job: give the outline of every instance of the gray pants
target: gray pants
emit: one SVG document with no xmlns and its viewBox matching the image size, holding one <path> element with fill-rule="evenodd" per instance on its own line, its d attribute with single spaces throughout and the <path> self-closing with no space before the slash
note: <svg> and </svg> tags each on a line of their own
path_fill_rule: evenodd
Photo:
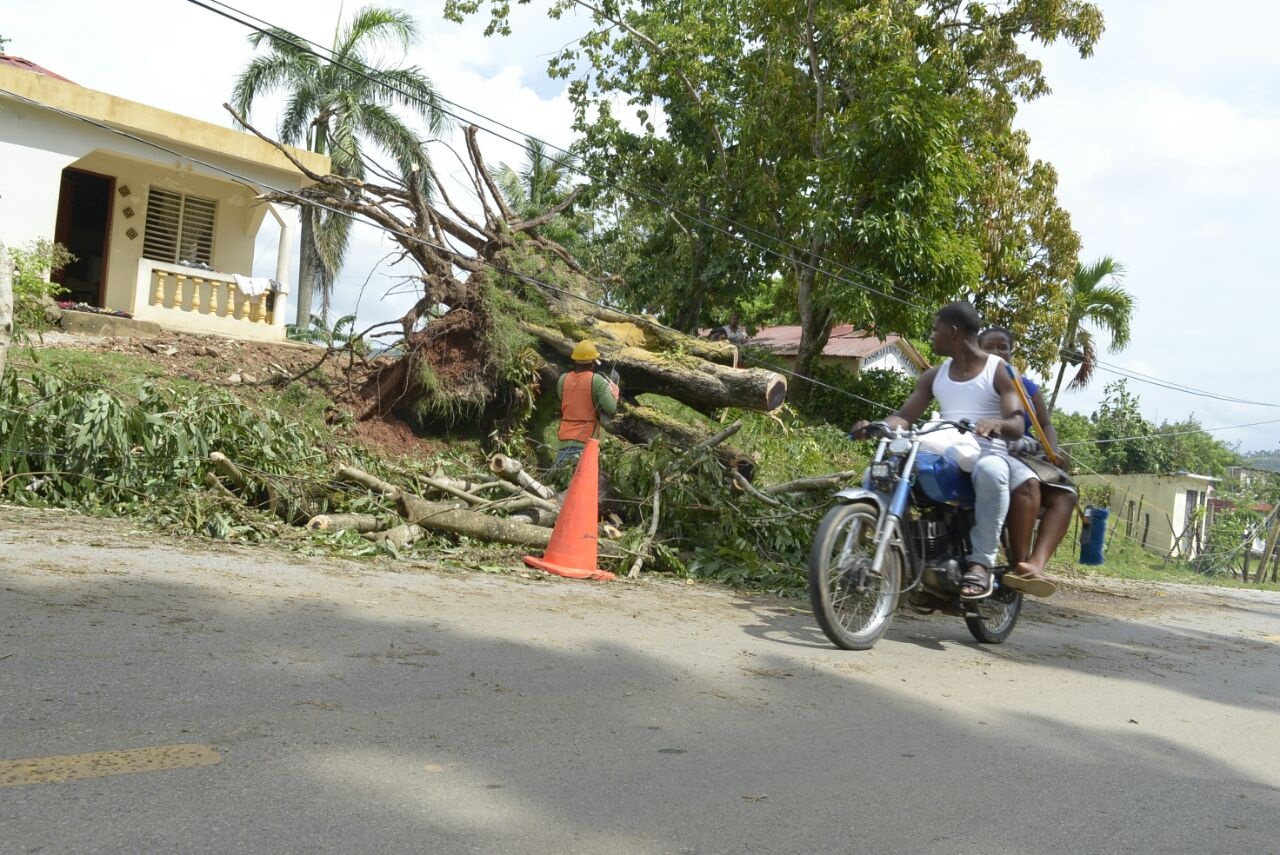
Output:
<svg viewBox="0 0 1280 855">
<path fill-rule="evenodd" d="M 1009 507 L 1011 491 L 1034 476 L 1026 466 L 1007 457 L 1004 441 L 980 440 L 983 453 L 976 463 L 971 474 L 975 495 L 974 516 L 975 522 L 970 534 L 972 552 L 966 557 L 970 563 L 981 565 L 989 569 L 995 566 L 1000 544 L 1000 536 Z"/>
</svg>

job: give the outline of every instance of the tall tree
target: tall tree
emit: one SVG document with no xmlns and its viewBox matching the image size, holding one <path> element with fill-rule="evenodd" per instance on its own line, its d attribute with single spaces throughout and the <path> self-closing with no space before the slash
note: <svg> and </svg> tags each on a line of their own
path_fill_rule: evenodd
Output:
<svg viewBox="0 0 1280 855">
<path fill-rule="evenodd" d="M 319 57 L 310 46 L 285 30 L 252 33 L 248 40 L 256 48 L 265 47 L 265 52 L 251 60 L 235 81 L 232 103 L 247 118 L 255 102 L 267 93 L 279 90 L 287 97 L 277 128 L 280 141 L 329 155 L 335 174 L 363 179 L 367 168 L 362 146 L 368 143 L 390 156 L 405 176 L 417 170 L 426 191 L 426 154 L 421 136 L 394 111 L 398 107 L 425 121 L 430 133 L 439 133 L 445 122 L 433 84 L 417 66 L 388 66 L 378 58 L 382 49 L 390 47 L 406 51 L 417 37 L 417 23 L 406 11 L 366 6 L 336 28 L 332 48 L 333 59 Z M 328 313 L 333 286 L 347 250 L 351 220 L 345 216 L 308 205 L 302 209 L 300 268 L 297 290 L 297 324 L 305 327 L 311 318 L 313 293 L 318 290 L 322 315 Z"/>
<path fill-rule="evenodd" d="M 1091 419 L 1098 457 L 1098 471 L 1105 473 L 1121 474 L 1138 473 L 1169 473 L 1174 451 L 1167 437 L 1161 437 L 1156 426 L 1141 414 L 1139 396 L 1129 392 L 1124 379 L 1105 385 L 1103 399 Z"/>
<path fill-rule="evenodd" d="M 1091 3 L 1057 0 L 986 3 L 853 0 L 844 3 L 686 0 L 558 0 L 553 16 L 575 6 L 589 10 L 597 27 L 551 62 L 551 73 L 573 79 L 569 86 L 588 170 L 628 189 L 632 205 L 662 210 L 649 220 L 653 244 L 679 253 L 664 258 L 673 274 L 664 315 L 686 329 L 709 319 L 709 310 L 754 297 L 750 291 L 780 276 L 803 328 L 797 369 L 807 374 L 837 318 L 886 332 L 922 330 L 929 306 L 974 290 L 984 265 L 975 236 L 975 204 L 991 171 L 989 149 L 1010 139 L 1016 103 L 1047 92 L 1040 65 L 1026 55 L 1026 42 L 1066 39 L 1087 56 L 1102 30 L 1101 15 Z M 508 0 L 449 0 L 445 13 L 457 18 L 490 6 L 490 32 L 508 32 Z M 1024 167 L 1017 180 L 1036 189 L 1037 204 L 1052 198 L 1052 182 Z M 638 128 L 615 115 L 619 102 L 633 112 Z M 1005 194 L 1012 204 L 1025 205 L 1028 195 Z"/>
<path fill-rule="evenodd" d="M 1110 336 L 1109 352 L 1120 352 L 1129 343 L 1132 317 L 1137 300 L 1117 283 L 1124 273 L 1124 267 L 1110 257 L 1104 257 L 1088 265 L 1077 264 L 1069 286 L 1066 324 L 1059 346 L 1060 367 L 1049 405 L 1051 411 L 1055 406 L 1068 365 L 1078 366 L 1068 389 L 1082 388 L 1090 382 L 1096 365 L 1097 347 L 1093 333 L 1084 324 L 1096 325 Z"/>
</svg>

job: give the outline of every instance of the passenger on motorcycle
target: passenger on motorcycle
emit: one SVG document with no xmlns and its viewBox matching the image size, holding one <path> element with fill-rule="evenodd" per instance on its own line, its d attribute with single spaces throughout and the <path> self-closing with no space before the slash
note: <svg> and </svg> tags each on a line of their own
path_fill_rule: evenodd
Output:
<svg viewBox="0 0 1280 855">
<path fill-rule="evenodd" d="M 1009 539 L 1011 571 L 1005 578 L 1005 584 L 1036 596 L 1046 596 L 1053 593 L 1054 583 L 1042 574 L 1048 562 L 1063 539 L 1078 501 L 1078 490 L 1065 471 L 1044 458 L 1043 449 L 1047 448 L 1057 460 L 1065 460 L 1039 386 L 1023 376 L 1022 381 L 1044 436 L 1034 438 L 1040 442 L 1025 437 L 1019 444 L 1028 444 L 1027 454 L 1019 454 L 1036 476 L 1011 494 L 1011 506 L 1007 521 Z M 980 333 L 979 343 L 985 351 L 1010 362 L 1014 335 L 1006 328 L 994 326 Z M 1034 524 L 1042 506 L 1045 510 L 1037 529 Z M 1032 419 L 1028 416 L 1025 427 L 1030 428 Z M 1032 547 L 1033 528 L 1035 539 Z"/>
<path fill-rule="evenodd" d="M 1009 507 L 1010 493 L 1034 475 L 1025 465 L 1009 457 L 1005 440 L 1019 439 L 1026 431 L 1023 409 L 1016 387 L 1004 367 L 1004 360 L 982 350 L 977 340 L 982 323 L 974 306 L 962 301 L 946 305 L 935 314 L 930 342 L 935 352 L 947 359 L 921 375 L 915 389 L 899 409 L 883 421 L 891 427 L 906 428 L 922 417 L 931 402 L 938 401 L 942 420 L 972 421 L 982 453 L 974 465 L 971 475 L 975 494 L 974 525 L 970 533 L 972 553 L 967 556 L 968 568 L 962 579 L 961 599 L 982 599 L 992 594 L 1000 535 Z M 855 436 L 864 436 L 869 423 L 863 420 L 852 427 Z"/>
</svg>

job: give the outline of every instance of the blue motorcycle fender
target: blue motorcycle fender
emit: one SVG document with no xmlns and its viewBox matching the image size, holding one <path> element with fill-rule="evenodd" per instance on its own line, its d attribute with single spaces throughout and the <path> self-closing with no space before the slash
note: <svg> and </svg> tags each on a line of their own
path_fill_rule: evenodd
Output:
<svg viewBox="0 0 1280 855">
<path fill-rule="evenodd" d="M 874 491 L 859 487 L 852 487 L 838 491 L 835 495 L 836 501 L 841 504 L 849 504 L 861 501 L 870 501 L 875 503 L 879 511 L 883 513 L 887 505 L 888 497 Z"/>
</svg>

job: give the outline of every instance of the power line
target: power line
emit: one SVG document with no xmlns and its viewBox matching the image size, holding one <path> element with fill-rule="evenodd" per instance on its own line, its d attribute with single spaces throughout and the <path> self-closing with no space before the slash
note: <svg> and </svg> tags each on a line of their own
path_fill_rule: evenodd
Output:
<svg viewBox="0 0 1280 855">
<path fill-rule="evenodd" d="M 837 281 L 928 314 L 930 309 L 882 289 L 888 288 L 910 295 L 911 291 L 890 281 L 875 278 L 865 272 L 809 251 L 778 237 L 712 212 L 711 216 L 744 233 L 753 234 L 803 255 L 811 255 L 817 262 L 835 266 L 872 284 L 861 284 L 822 268 L 795 255 L 788 255 L 725 227 L 708 221 L 676 205 L 668 195 L 650 185 L 637 182 L 659 196 L 649 196 L 592 174 L 572 162 L 566 168 L 633 198 L 638 198 L 737 241 L 742 242 L 786 262 L 796 264 Z M 378 71 L 362 63 L 354 65 L 315 42 L 219 0 L 209 0 L 224 9 L 217 9 L 202 0 L 186 0 L 192 4 L 295 48 L 300 48 L 316 58 L 354 73 L 410 99 L 424 101 L 422 94 L 409 91 L 378 77 Z M 471 115 L 564 154 L 572 155 L 571 151 L 535 137 L 437 93 L 436 100 L 450 105 Z M 511 144 L 524 147 L 524 140 L 515 140 L 477 123 L 479 129 Z M 475 121 L 441 108 L 442 113 L 463 122 Z M 286 33 L 290 38 L 283 38 L 277 33 Z"/>
<path fill-rule="evenodd" d="M 1094 361 L 1095 365 L 1101 370 L 1123 377 L 1174 391 L 1224 402 L 1250 406 L 1256 406 L 1272 408 L 1280 408 L 1280 404 L 1250 400 L 1230 395 L 1208 391 L 1165 380 L 1128 369 Z"/>
<path fill-rule="evenodd" d="M 1201 428 L 1176 431 L 1159 431 L 1149 434 L 1094 440 L 1083 440 L 1059 444 L 1064 448 L 1083 445 L 1100 445 L 1130 441 L 1155 440 L 1180 436 L 1224 431 L 1271 424 L 1280 424 L 1280 419 L 1274 419 L 1249 423 L 1209 428 Z"/>
</svg>

